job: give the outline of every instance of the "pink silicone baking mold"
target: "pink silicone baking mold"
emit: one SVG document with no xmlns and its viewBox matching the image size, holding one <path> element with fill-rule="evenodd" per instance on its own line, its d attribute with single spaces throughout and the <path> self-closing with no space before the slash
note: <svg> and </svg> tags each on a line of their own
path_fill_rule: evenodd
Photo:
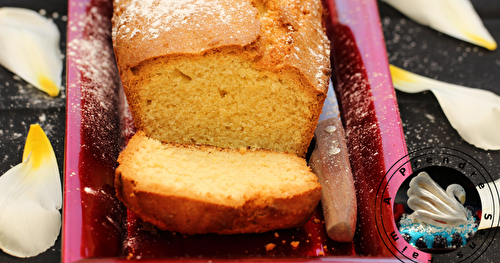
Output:
<svg viewBox="0 0 500 263">
<path fill-rule="evenodd" d="M 129 136 L 134 133 L 133 124 L 123 102 L 124 98 L 112 51 L 110 30 L 111 26 L 112 0 L 69 0 L 67 79 L 67 105 L 63 223 L 62 262 L 118 262 L 137 259 L 147 262 L 194 261 L 320 261 L 349 262 L 353 260 L 367 262 L 401 262 L 393 256 L 395 247 L 387 246 L 387 236 L 394 228 L 392 213 L 378 212 L 376 201 L 379 187 L 387 184 L 385 176 L 392 166 L 407 154 L 399 112 L 389 73 L 387 58 L 376 1 L 372 0 L 325 0 L 324 4 L 328 11 L 327 26 L 332 45 L 333 82 L 346 132 L 358 197 L 358 230 L 354 241 L 349 243 L 337 243 L 327 238 L 322 219 L 322 211 L 319 206 L 309 222 L 300 228 L 275 231 L 271 233 L 226 236 L 214 235 L 185 236 L 168 232 L 152 231 L 123 206 L 115 197 L 113 183 L 117 156 Z M 391 197 L 396 189 L 390 185 L 383 197 Z M 264 247 L 271 242 L 277 246 L 268 252 Z M 385 223 L 380 224 L 378 218 L 385 218 Z"/>
</svg>

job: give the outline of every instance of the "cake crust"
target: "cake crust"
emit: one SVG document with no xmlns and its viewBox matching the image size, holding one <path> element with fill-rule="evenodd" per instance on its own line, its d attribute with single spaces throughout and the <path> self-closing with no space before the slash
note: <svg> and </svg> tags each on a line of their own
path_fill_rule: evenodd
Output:
<svg viewBox="0 0 500 263">
<path fill-rule="evenodd" d="M 167 196 L 155 193 L 138 190 L 134 188 L 134 181 L 117 174 L 116 183 L 120 189 L 117 193 L 118 198 L 132 211 L 145 222 L 151 223 L 162 230 L 174 231 L 185 234 L 200 234 L 211 233 L 226 234 L 261 233 L 273 230 L 299 227 L 308 221 L 313 211 L 311 207 L 315 208 L 319 200 L 312 190 L 290 198 L 269 200 L 269 203 L 257 200 L 249 200 L 244 206 L 228 206 L 180 196 Z"/>
<path fill-rule="evenodd" d="M 284 70 L 298 70 L 311 90 L 320 93 L 326 94 L 331 71 L 330 64 L 330 42 L 326 36 L 323 21 L 326 14 L 320 1 L 306 0 L 204 0 L 202 6 L 193 6 L 195 1 L 115 0 L 114 5 L 112 36 L 118 68 L 122 74 L 152 60 L 180 56 L 197 57 L 209 52 L 220 52 L 229 53 L 234 52 L 256 62 L 255 66 L 278 73 Z M 178 8 L 185 8 L 189 5 L 191 9 L 180 13 L 185 13 L 166 19 Z M 164 6 L 163 10 L 151 11 L 159 6 Z M 214 12 L 220 12 L 228 14 L 216 16 Z M 162 2 L 172 2 L 172 4 L 159 5 Z M 151 23 L 156 24 L 153 29 Z"/>
</svg>

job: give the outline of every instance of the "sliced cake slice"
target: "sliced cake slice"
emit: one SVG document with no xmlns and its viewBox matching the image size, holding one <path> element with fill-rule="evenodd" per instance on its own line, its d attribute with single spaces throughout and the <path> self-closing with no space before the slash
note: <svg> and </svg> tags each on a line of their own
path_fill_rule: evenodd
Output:
<svg viewBox="0 0 500 263">
<path fill-rule="evenodd" d="M 138 132 L 130 141 L 118 158 L 119 166 L 116 171 L 115 184 L 118 198 L 130 209 L 142 219 L 155 225 L 161 229 L 189 234 L 208 233 L 233 234 L 238 233 L 255 233 L 299 226 L 307 221 L 316 207 L 321 197 L 321 187 L 315 174 L 311 172 L 304 159 L 288 153 L 280 153 L 268 150 L 242 148 L 238 150 L 204 145 L 173 144 L 165 143 L 149 138 L 142 132 Z"/>
</svg>

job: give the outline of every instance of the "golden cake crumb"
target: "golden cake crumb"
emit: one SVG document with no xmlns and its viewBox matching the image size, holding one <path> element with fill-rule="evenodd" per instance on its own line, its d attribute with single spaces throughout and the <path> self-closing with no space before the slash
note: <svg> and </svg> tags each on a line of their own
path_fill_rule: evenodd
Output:
<svg viewBox="0 0 500 263">
<path fill-rule="evenodd" d="M 266 245 L 266 251 L 270 251 L 274 249 L 276 246 L 275 244 L 271 243 L 270 243 Z"/>
<path fill-rule="evenodd" d="M 299 241 L 293 241 L 292 240 L 291 245 L 293 248 L 297 248 L 299 245 Z"/>
</svg>

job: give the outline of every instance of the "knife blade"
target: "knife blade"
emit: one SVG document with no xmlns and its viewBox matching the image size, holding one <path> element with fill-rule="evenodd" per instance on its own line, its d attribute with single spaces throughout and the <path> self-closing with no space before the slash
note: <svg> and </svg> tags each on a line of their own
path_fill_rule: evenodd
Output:
<svg viewBox="0 0 500 263">
<path fill-rule="evenodd" d="M 353 239 L 356 228 L 357 206 L 355 190 L 345 138 L 345 134 L 340 117 L 337 100 L 331 82 L 330 83 L 326 99 L 316 128 L 314 137 L 316 141 L 315 147 L 310 157 L 309 164 L 312 170 L 317 176 L 319 181 L 322 186 L 322 205 L 324 214 L 327 233 L 332 240 L 340 242 L 349 242 Z"/>
</svg>

